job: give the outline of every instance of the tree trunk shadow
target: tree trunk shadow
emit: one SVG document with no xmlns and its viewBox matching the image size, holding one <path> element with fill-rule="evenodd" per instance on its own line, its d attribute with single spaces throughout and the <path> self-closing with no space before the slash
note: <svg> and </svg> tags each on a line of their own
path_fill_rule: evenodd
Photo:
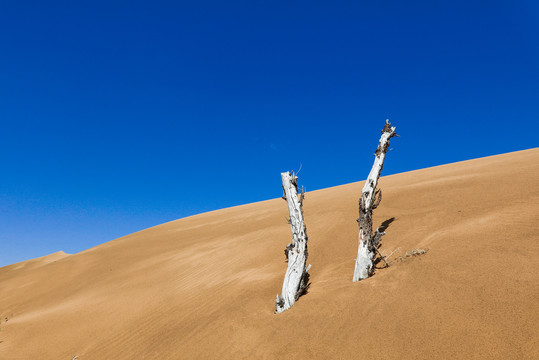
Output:
<svg viewBox="0 0 539 360">
<path fill-rule="evenodd" d="M 377 233 L 385 234 L 385 231 L 389 228 L 390 224 L 394 222 L 397 219 L 394 217 L 390 217 L 392 218 L 387 219 L 381 223 L 377 230 Z M 385 268 L 389 266 L 384 260 L 380 252 L 378 250 L 377 252 L 377 256 L 374 261 L 374 267 L 378 269 Z M 380 239 L 377 245 L 377 249 L 379 249 L 382 245 L 382 237 L 380 237 Z M 377 265 L 381 262 L 383 262 L 384 266 L 382 267 L 378 267 Z"/>
</svg>

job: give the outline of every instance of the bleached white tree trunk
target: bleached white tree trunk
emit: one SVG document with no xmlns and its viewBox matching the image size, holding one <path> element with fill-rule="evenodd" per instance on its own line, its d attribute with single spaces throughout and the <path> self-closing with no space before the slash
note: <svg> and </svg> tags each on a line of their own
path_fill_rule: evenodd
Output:
<svg viewBox="0 0 539 360">
<path fill-rule="evenodd" d="M 379 204 L 381 200 L 381 190 L 376 191 L 377 184 L 382 170 L 386 154 L 390 144 L 389 140 L 396 135 L 395 131 L 396 127 L 392 127 L 387 119 L 375 154 L 375 160 L 369 175 L 363 188 L 359 203 L 359 244 L 353 279 L 354 282 L 367 278 L 372 275 L 374 268 L 373 263 L 380 239 L 385 233 L 378 229 L 374 235 L 372 229 L 372 212 Z"/>
<path fill-rule="evenodd" d="M 292 234 L 292 242 L 285 248 L 285 254 L 288 260 L 287 268 L 282 288 L 282 295 L 277 294 L 275 313 L 280 313 L 290 308 L 300 296 L 307 292 L 309 284 L 309 276 L 308 272 L 310 265 L 306 269 L 306 262 L 308 254 L 307 249 L 307 243 L 308 239 L 303 218 L 302 204 L 304 196 L 303 191 L 298 199 L 298 195 L 297 176 L 291 172 L 281 173 L 282 183 L 284 194 L 283 198 L 287 201 L 290 220 L 289 218 Z"/>
</svg>

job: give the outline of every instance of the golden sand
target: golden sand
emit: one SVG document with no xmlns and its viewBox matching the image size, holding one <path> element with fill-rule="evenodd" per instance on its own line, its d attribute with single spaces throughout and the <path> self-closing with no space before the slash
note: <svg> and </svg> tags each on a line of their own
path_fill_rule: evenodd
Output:
<svg viewBox="0 0 539 360">
<path fill-rule="evenodd" d="M 310 291 L 288 311 L 278 315 L 273 314 L 275 295 L 280 292 L 286 266 L 283 248 L 291 241 L 285 201 L 277 199 L 196 215 L 147 229 L 72 255 L 60 253 L 0 268 L 0 359 L 148 359 L 314 359 L 539 359 L 539 148 L 383 177 L 380 181 L 384 200 L 374 214 L 374 226 L 395 216 L 382 242 L 385 254 L 397 249 L 390 268 L 377 270 L 372 279 L 351 283 L 357 246 L 357 202 L 363 182 L 306 193 L 304 212 L 309 237 Z M 427 249 L 426 255 L 405 257 L 412 249 Z"/>
</svg>

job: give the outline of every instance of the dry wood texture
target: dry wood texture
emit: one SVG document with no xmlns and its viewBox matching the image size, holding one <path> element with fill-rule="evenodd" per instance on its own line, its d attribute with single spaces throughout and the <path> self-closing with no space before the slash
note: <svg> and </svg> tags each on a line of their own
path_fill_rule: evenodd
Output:
<svg viewBox="0 0 539 360">
<path fill-rule="evenodd" d="M 308 239 L 306 229 L 303 218 L 303 212 L 302 207 L 304 196 L 304 192 L 298 199 L 298 192 L 297 177 L 294 173 L 286 172 L 281 174 L 284 195 L 283 197 L 287 202 L 289 214 L 289 219 L 292 235 L 292 241 L 285 249 L 286 258 L 288 263 L 282 287 L 282 295 L 276 295 L 275 313 L 280 313 L 290 308 L 300 296 L 306 292 L 309 285 L 309 276 L 308 271 L 310 267 L 306 269 L 306 262 L 308 254 L 307 249 L 307 243 Z"/>
<path fill-rule="evenodd" d="M 387 152 L 390 144 L 389 140 L 396 135 L 394 126 L 393 128 L 387 119 L 375 153 L 375 160 L 364 186 L 359 201 L 359 216 L 358 220 L 359 226 L 359 234 L 358 249 L 353 278 L 354 282 L 367 278 L 372 275 L 374 268 L 374 260 L 381 237 L 384 233 L 378 230 L 374 235 L 372 230 L 373 226 L 372 219 L 373 211 L 380 203 L 382 194 L 380 190 L 376 190 Z"/>
</svg>

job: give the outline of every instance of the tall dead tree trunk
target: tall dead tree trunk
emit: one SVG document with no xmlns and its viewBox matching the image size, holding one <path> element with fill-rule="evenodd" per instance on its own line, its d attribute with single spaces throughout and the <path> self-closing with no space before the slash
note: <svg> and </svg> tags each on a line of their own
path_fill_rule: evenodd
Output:
<svg viewBox="0 0 539 360">
<path fill-rule="evenodd" d="M 358 220 L 359 226 L 359 244 L 353 279 L 354 282 L 367 278 L 372 275 L 374 268 L 373 262 L 379 245 L 381 237 L 385 234 L 380 228 L 373 234 L 372 227 L 372 212 L 380 203 L 382 194 L 380 189 L 376 190 L 377 185 L 383 166 L 386 154 L 390 144 L 389 140 L 394 136 L 398 136 L 395 132 L 396 127 L 392 127 L 387 119 L 375 154 L 375 160 L 369 175 L 363 188 L 361 196 L 359 200 L 359 216 Z"/>
<path fill-rule="evenodd" d="M 311 266 L 305 267 L 308 254 L 307 249 L 307 243 L 308 239 L 304 222 L 302 207 L 304 196 L 303 190 L 298 198 L 297 176 L 292 172 L 281 173 L 282 183 L 284 194 L 283 198 L 287 201 L 289 213 L 289 222 L 291 226 L 292 236 L 292 242 L 285 248 L 285 255 L 288 261 L 288 265 L 283 284 L 282 291 L 282 295 L 277 295 L 276 300 L 276 308 L 275 313 L 280 313 L 290 308 L 300 296 L 307 292 L 309 285 L 309 276 L 308 271 Z"/>
</svg>

